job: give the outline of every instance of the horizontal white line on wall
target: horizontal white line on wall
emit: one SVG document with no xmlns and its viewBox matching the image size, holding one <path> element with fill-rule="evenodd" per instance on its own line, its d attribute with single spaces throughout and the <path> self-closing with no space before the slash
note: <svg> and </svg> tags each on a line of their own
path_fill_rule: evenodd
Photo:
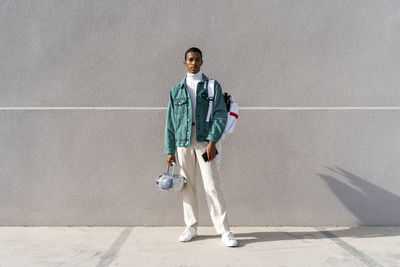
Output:
<svg viewBox="0 0 400 267">
<path fill-rule="evenodd" d="M 0 110 L 166 110 L 166 107 L 0 107 Z M 254 106 L 256 107 L 240 107 L 240 110 L 400 110 L 400 107 L 389 107 L 391 106 L 385 107 L 339 107 L 341 106 L 335 107 L 260 107 Z"/>
<path fill-rule="evenodd" d="M 165 110 L 168 108 L 164 107 L 0 107 L 0 110 Z"/>
<path fill-rule="evenodd" d="M 360 110 L 375 110 L 379 109 L 390 110 L 399 110 L 400 108 L 400 107 L 389 107 L 391 106 L 385 107 L 342 107 L 338 106 L 336 107 L 240 107 L 240 109 L 244 109 L 255 110 L 259 109 L 262 110 L 331 110 L 329 109 L 336 110 L 347 110 L 351 109 Z"/>
</svg>

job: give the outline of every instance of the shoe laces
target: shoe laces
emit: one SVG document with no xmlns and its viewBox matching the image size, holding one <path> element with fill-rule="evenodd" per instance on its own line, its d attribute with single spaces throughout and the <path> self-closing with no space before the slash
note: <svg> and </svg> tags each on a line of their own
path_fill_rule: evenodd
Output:
<svg viewBox="0 0 400 267">
<path fill-rule="evenodd" d="M 230 230 L 226 235 L 229 240 L 234 240 L 235 239 L 233 234 Z"/>
<path fill-rule="evenodd" d="M 185 229 L 185 234 L 190 234 L 193 230 L 194 232 L 194 228 L 190 227 L 189 227 Z"/>
</svg>

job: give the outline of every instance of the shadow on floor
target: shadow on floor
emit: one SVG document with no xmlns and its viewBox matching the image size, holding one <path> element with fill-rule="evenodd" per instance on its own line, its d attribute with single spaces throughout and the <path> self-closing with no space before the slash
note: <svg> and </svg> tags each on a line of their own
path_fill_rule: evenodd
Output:
<svg viewBox="0 0 400 267">
<path fill-rule="evenodd" d="M 382 227 L 378 226 L 374 227 L 367 227 L 364 226 L 360 227 L 355 227 L 347 229 L 340 229 L 336 230 L 332 229 L 327 230 L 323 227 L 319 227 L 315 228 L 315 231 L 282 231 L 276 232 L 272 231 L 264 232 L 236 233 L 233 234 L 239 241 L 240 246 L 244 246 L 247 244 L 263 242 L 294 240 L 298 239 L 303 240 L 306 244 L 311 242 L 308 240 L 323 239 L 342 237 L 371 238 L 371 237 L 400 236 L 400 227 L 390 227 L 386 226 Z M 219 239 L 221 235 L 203 235 L 198 232 L 198 237 L 192 240 L 191 242 L 201 241 L 207 239 Z"/>
</svg>

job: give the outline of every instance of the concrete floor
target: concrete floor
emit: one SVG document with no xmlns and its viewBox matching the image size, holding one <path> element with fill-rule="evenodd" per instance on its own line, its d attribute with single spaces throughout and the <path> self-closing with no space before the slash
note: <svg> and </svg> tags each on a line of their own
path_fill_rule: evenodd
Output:
<svg viewBox="0 0 400 267">
<path fill-rule="evenodd" d="M 230 227 L 239 241 L 239 247 L 233 248 L 225 247 L 213 227 L 198 227 L 198 238 L 186 243 L 178 241 L 178 237 L 184 227 L 0 227 L 0 267 L 29 266 L 86 266 L 249 266 L 384 266 L 400 266 L 400 227 L 359 227 L 355 228 L 341 227 Z"/>
</svg>

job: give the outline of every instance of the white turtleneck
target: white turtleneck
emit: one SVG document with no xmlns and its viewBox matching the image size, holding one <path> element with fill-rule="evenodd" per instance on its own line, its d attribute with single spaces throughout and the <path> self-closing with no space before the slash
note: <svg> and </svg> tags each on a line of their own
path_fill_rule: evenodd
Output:
<svg viewBox="0 0 400 267">
<path fill-rule="evenodd" d="M 194 74 L 192 74 L 188 72 L 186 76 L 186 82 L 187 88 L 189 92 L 191 98 L 192 108 L 192 121 L 195 122 L 195 117 L 196 101 L 196 97 L 197 85 L 202 79 L 202 72 L 200 69 L 200 71 Z"/>
</svg>

